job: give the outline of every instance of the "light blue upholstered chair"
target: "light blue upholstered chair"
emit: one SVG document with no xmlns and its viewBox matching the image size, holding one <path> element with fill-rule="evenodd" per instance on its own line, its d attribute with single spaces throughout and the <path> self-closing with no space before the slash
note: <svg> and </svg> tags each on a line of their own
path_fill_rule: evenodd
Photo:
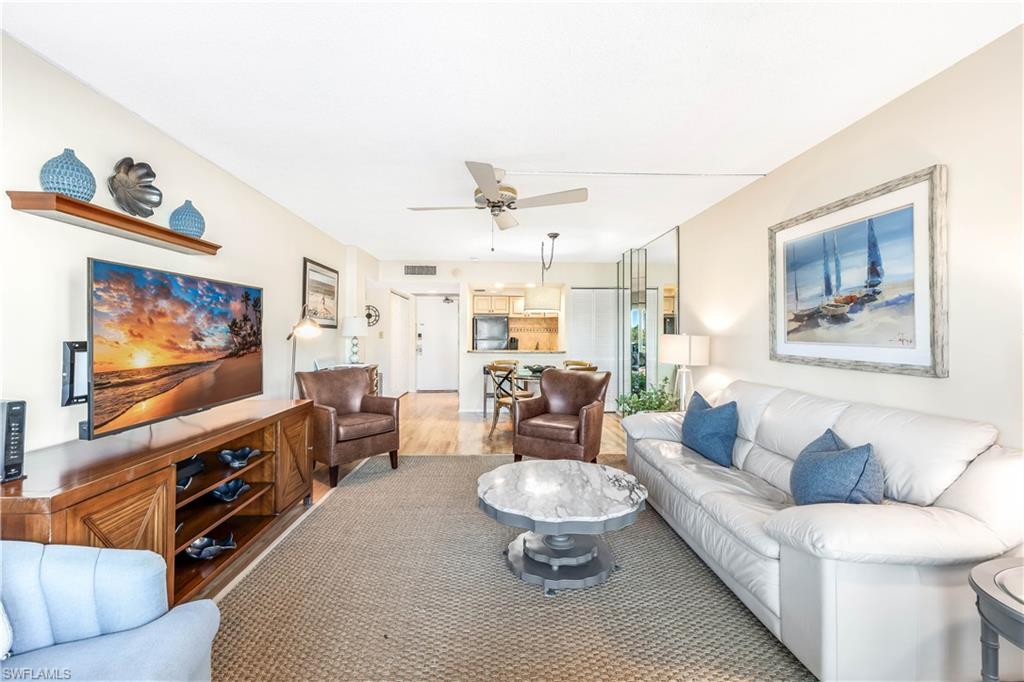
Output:
<svg viewBox="0 0 1024 682">
<path fill-rule="evenodd" d="M 45 679 L 96 680 L 210 680 L 211 670 L 211 645 L 219 625 L 219 610 L 211 600 L 190 602 L 168 610 L 164 560 L 154 552 L 2 541 L 0 547 L 0 597 L 13 630 L 12 657 L 0 662 L 5 680 L 18 669 L 30 669 L 51 676 Z"/>
</svg>

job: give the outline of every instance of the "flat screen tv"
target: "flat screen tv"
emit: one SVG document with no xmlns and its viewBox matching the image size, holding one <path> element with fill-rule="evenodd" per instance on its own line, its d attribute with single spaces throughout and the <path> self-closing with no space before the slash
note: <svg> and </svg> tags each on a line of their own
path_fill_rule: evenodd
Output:
<svg viewBox="0 0 1024 682">
<path fill-rule="evenodd" d="M 89 308 L 88 312 L 90 385 L 89 416 L 84 436 L 92 439 L 260 394 L 262 390 L 262 329 L 263 301 L 261 288 L 89 258 Z"/>
</svg>

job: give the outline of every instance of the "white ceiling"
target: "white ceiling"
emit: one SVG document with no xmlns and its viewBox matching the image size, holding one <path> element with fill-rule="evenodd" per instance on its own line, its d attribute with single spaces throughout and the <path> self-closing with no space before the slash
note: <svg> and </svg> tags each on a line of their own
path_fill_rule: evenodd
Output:
<svg viewBox="0 0 1024 682">
<path fill-rule="evenodd" d="M 558 230 L 560 260 L 610 261 L 731 194 L 754 178 L 573 176 L 529 175 L 514 171 L 582 171 L 758 173 L 769 171 L 1008 31 L 1022 20 L 1019 3 L 751 4 L 568 4 L 80 3 L 64 5 L 4 3 L 4 30 L 59 65 L 335 237 L 387 260 L 534 260 L 544 233 Z M 490 218 L 482 211 L 411 213 L 404 206 L 471 204 L 473 184 L 462 162 L 487 161 L 510 171 L 505 180 L 525 196 L 581 186 L 591 188 L 588 204 L 520 211 L 520 228 L 498 234 L 490 254 Z"/>
</svg>

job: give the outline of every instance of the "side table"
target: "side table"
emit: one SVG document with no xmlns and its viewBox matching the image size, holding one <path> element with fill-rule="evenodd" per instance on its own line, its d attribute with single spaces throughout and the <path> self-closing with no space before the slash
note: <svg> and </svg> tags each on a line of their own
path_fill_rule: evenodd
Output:
<svg viewBox="0 0 1024 682">
<path fill-rule="evenodd" d="M 1001 636 L 1019 648 L 1024 649 L 1024 558 L 1009 558 L 989 561 L 972 568 L 969 577 L 969 583 L 977 595 L 977 607 L 981 619 L 982 679 L 986 682 L 996 682 L 999 678 L 999 637 Z"/>
</svg>

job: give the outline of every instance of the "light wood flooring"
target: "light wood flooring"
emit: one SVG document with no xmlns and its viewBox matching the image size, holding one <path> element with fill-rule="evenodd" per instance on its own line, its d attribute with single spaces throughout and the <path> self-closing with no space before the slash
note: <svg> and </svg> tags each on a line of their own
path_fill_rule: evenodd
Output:
<svg viewBox="0 0 1024 682">
<path fill-rule="evenodd" d="M 458 410 L 458 393 L 408 393 L 400 399 L 400 456 L 437 455 L 512 454 L 512 434 L 511 419 L 506 409 L 502 411 L 492 438 L 487 438 L 491 425 L 491 413 L 485 418 L 478 412 L 461 414 Z M 625 469 L 625 435 L 621 427 L 620 418 L 614 413 L 605 413 L 599 462 Z M 326 466 L 317 465 L 314 475 L 314 500 L 319 499 L 328 489 Z M 342 477 L 354 468 L 354 464 L 341 470 Z"/>
</svg>

